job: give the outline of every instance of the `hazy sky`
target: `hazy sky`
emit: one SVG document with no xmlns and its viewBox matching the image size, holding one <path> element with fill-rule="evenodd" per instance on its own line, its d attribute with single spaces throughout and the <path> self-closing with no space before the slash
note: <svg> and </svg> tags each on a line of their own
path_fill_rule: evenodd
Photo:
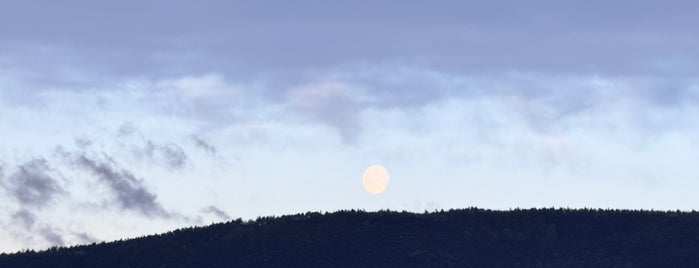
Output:
<svg viewBox="0 0 699 268">
<path fill-rule="evenodd" d="M 699 39 L 696 1 L 435 1 L 164 1 L 4 1 L 0 5 L 0 251 L 113 240 L 236 218 L 343 209 L 383 209 L 418 211 L 475 206 L 494 209 L 522 207 L 576 207 L 691 210 L 699 206 Z M 364 168 L 381 163 L 391 174 L 390 186 L 379 196 L 365 192 L 360 181 Z"/>
</svg>

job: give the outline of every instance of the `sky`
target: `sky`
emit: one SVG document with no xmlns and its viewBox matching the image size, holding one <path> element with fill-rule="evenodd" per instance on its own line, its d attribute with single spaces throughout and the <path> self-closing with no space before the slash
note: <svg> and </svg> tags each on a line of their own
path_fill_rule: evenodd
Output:
<svg viewBox="0 0 699 268">
<path fill-rule="evenodd" d="M 342 209 L 428 211 L 476 206 L 491 209 L 546 207 L 693 210 L 699 205 L 699 151 L 699 39 L 696 1 L 362 1 L 167 1 L 163 0 L 85 1 L 30 1 L 2 0 L 0 8 L 0 253 L 122 239 L 233 219 Z M 387 189 L 376 196 L 362 188 L 362 171 L 375 163 L 384 166 L 391 176 Z"/>
</svg>

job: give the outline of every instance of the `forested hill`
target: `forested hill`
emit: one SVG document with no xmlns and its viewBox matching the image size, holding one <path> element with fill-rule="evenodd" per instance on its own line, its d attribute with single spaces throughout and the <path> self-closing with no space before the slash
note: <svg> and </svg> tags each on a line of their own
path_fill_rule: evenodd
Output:
<svg viewBox="0 0 699 268">
<path fill-rule="evenodd" d="M 472 208 L 429 213 L 341 211 L 332 213 L 308 213 L 289 216 L 261 218 L 246 222 L 239 220 L 202 227 L 191 228 L 130 240 L 0 256 L 0 267 L 448 267 L 699 267 L 699 212 L 658 212 L 644 211 L 543 209 L 494 211 Z"/>
</svg>

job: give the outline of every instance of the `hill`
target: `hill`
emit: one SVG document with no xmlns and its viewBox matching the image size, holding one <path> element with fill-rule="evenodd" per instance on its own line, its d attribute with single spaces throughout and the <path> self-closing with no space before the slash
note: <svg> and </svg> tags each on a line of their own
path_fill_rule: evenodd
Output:
<svg viewBox="0 0 699 268">
<path fill-rule="evenodd" d="M 263 217 L 251 222 L 238 220 L 201 227 L 186 228 L 162 234 L 123 241 L 53 249 L 39 252 L 26 252 L 0 255 L 0 267 L 454 267 L 699 267 L 699 212 L 656 212 L 652 211 L 539 209 L 495 211 L 471 208 L 420 214 L 385 211 L 376 212 L 342 211 L 331 213 L 309 213 L 277 217 Z"/>
</svg>

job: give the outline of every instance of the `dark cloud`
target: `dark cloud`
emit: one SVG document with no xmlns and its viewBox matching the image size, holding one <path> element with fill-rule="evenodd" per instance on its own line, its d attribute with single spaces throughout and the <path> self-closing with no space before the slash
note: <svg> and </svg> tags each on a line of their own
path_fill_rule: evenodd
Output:
<svg viewBox="0 0 699 268">
<path fill-rule="evenodd" d="M 230 220 L 231 218 L 226 212 L 220 209 L 215 206 L 211 205 L 202 209 L 202 212 L 212 214 L 217 217 L 223 220 Z"/>
<path fill-rule="evenodd" d="M 32 229 L 34 225 L 36 220 L 34 214 L 28 210 L 22 209 L 12 214 L 12 218 L 21 224 L 24 228 L 28 230 Z"/>
<path fill-rule="evenodd" d="M 211 155 L 216 155 L 216 151 L 217 151 L 216 147 L 206 142 L 202 139 L 196 136 L 192 135 L 191 137 L 195 145 L 199 148 Z"/>
<path fill-rule="evenodd" d="M 42 158 L 36 158 L 25 163 L 19 166 L 16 172 L 10 174 L 7 178 L 3 179 L 1 185 L 19 202 L 23 205 L 38 208 L 45 207 L 58 197 L 66 193 L 56 180 L 51 174 L 52 170 L 49 165 L 48 161 Z"/>
<path fill-rule="evenodd" d="M 306 0 L 274 4 L 274 8 L 269 8 L 269 3 L 250 1 L 209 1 L 205 4 L 195 3 L 170 4 L 163 0 L 144 2 L 131 0 L 110 4 L 97 4 L 86 1 L 46 5 L 41 10 L 23 1 L 4 1 L 0 8 L 0 28 L 5 46 L 28 47 L 24 56 L 41 57 L 41 61 L 26 59 L 27 63 L 69 60 L 66 64 L 82 63 L 95 65 L 112 72 L 133 74 L 154 73 L 199 72 L 212 69 L 225 70 L 245 76 L 252 72 L 308 68 L 317 69 L 344 63 L 370 60 L 379 62 L 394 61 L 412 62 L 446 69 L 467 71 L 520 70 L 574 71 L 592 73 L 617 72 L 637 72 L 647 70 L 668 70 L 697 61 L 699 54 L 693 49 L 699 41 L 689 25 L 697 24 L 694 12 L 699 6 L 695 1 L 675 1 L 671 4 L 654 1 L 589 1 L 563 4 L 553 1 L 530 2 L 509 1 L 505 4 L 488 1 L 441 1 L 437 3 L 393 1 L 367 1 L 333 2 Z M 29 48 L 26 44 L 51 44 L 64 50 Z M 57 51 L 61 54 L 83 55 L 80 60 L 60 55 L 51 55 Z"/>
<path fill-rule="evenodd" d="M 84 232 L 75 232 L 71 233 L 73 234 L 81 244 L 86 244 L 98 241 L 96 238 L 89 234 Z"/>
<path fill-rule="evenodd" d="M 85 170 L 98 177 L 109 189 L 118 205 L 121 209 L 135 211 L 149 217 L 169 217 L 170 213 L 166 212 L 157 200 L 157 196 L 145 188 L 141 179 L 136 178 L 132 173 L 125 169 L 117 167 L 113 160 L 103 161 L 96 160 L 83 155 L 77 155 L 74 160 L 77 166 Z"/>
<path fill-rule="evenodd" d="M 44 228 L 40 229 L 38 233 L 47 241 L 52 245 L 57 246 L 64 246 L 65 242 L 63 236 L 60 234 L 55 230 L 47 227 L 48 228 Z"/>
</svg>

